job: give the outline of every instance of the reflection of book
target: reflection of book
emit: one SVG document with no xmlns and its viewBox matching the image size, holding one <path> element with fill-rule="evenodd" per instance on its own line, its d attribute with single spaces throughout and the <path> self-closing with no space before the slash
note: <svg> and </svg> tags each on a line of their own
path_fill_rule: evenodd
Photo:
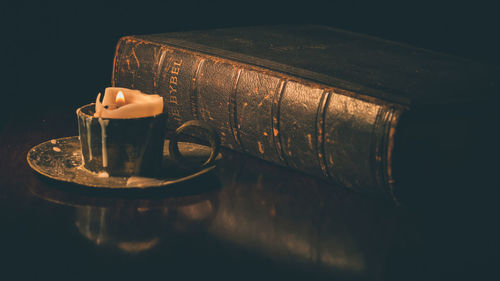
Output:
<svg viewBox="0 0 500 281">
<path fill-rule="evenodd" d="M 225 146 L 276 163 L 329 179 L 353 189 L 387 193 L 391 193 L 394 186 L 393 162 L 398 160 L 398 149 L 404 147 L 406 139 L 440 139 L 435 136 L 443 122 L 418 123 L 423 120 L 447 118 L 453 120 L 440 106 L 467 102 L 472 92 L 484 98 L 491 91 L 494 74 L 487 67 L 461 59 L 374 38 L 319 26 L 266 26 L 123 37 L 118 43 L 114 61 L 113 86 L 136 88 L 145 92 L 163 95 L 170 123 L 174 126 L 191 119 L 201 119 L 209 121 L 217 127 Z M 414 130 L 409 124 L 418 124 Z M 430 115 L 418 114 L 431 111 Z M 461 142 L 459 137 L 452 140 Z"/>
<path fill-rule="evenodd" d="M 329 188 L 328 184 L 272 165 L 267 165 L 260 160 L 246 157 L 240 154 L 226 152 L 219 166 L 220 177 L 222 187 L 219 193 L 216 213 L 208 230 L 228 243 L 262 255 L 278 264 L 287 264 L 299 273 L 297 280 L 333 279 L 348 280 L 386 280 L 383 276 L 385 268 L 390 268 L 388 249 L 394 250 L 401 237 L 395 237 L 394 230 L 396 219 L 393 206 L 381 200 L 375 200 L 337 187 Z"/>
</svg>

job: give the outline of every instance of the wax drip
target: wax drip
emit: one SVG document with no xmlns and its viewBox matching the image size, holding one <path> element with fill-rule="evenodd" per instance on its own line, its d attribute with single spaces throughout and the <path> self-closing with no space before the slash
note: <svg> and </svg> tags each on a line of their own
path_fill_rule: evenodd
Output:
<svg viewBox="0 0 500 281">
<path fill-rule="evenodd" d="M 106 172 L 99 172 L 97 176 L 99 178 L 109 178 L 109 174 Z"/>
<path fill-rule="evenodd" d="M 102 165 L 103 167 L 107 167 L 108 165 L 108 158 L 106 140 L 106 128 L 109 122 L 109 120 L 103 120 L 103 119 L 99 117 L 98 120 L 101 127 L 101 136 L 102 156 Z"/>
<path fill-rule="evenodd" d="M 91 142 L 91 126 L 92 118 L 85 118 L 87 133 L 87 140 L 89 152 L 89 160 L 90 162 L 93 158 Z"/>
</svg>

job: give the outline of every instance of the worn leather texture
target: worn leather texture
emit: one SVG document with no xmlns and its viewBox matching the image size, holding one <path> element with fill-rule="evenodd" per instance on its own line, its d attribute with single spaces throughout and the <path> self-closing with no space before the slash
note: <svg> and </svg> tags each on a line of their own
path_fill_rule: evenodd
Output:
<svg viewBox="0 0 500 281">
<path fill-rule="evenodd" d="M 462 102 L 466 96 L 463 92 L 481 75 L 489 82 L 480 84 L 489 87 L 494 84 L 486 70 L 477 64 L 448 56 L 395 43 L 318 26 L 278 26 L 216 30 L 123 37 L 118 43 L 115 56 L 112 82 L 114 86 L 133 88 L 163 96 L 170 125 L 175 126 L 192 119 L 200 119 L 210 122 L 219 130 L 223 146 L 341 184 L 348 188 L 372 193 L 392 195 L 394 186 L 392 156 L 397 125 L 401 115 L 409 111 L 413 106 L 457 102 Z"/>
</svg>

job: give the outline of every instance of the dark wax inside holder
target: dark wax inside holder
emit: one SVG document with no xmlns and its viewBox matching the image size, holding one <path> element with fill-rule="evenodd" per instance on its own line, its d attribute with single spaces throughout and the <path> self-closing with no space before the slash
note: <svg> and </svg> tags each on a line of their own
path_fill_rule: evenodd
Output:
<svg viewBox="0 0 500 281">
<path fill-rule="evenodd" d="M 93 116 L 95 112 L 95 104 L 89 104 L 78 109 L 77 111 L 80 141 L 84 164 L 84 168 L 92 172 L 113 176 L 147 176 L 152 177 L 157 176 L 161 168 L 166 122 L 165 114 L 160 114 L 152 117 L 121 119 L 99 118 Z"/>
</svg>

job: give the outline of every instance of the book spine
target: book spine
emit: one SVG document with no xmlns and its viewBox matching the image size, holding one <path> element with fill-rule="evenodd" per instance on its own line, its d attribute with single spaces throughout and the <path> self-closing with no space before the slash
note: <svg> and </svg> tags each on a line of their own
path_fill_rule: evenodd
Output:
<svg viewBox="0 0 500 281">
<path fill-rule="evenodd" d="M 391 166 L 391 156 L 396 125 L 403 108 L 397 105 L 359 94 L 237 61 L 130 36 L 122 38 L 117 45 L 114 61 L 112 85 L 137 89 L 147 93 L 158 94 L 163 97 L 170 126 L 175 127 L 188 120 L 197 119 L 208 121 L 219 130 L 223 146 L 310 174 L 324 178 L 353 189 L 374 193 L 392 194 L 393 184 Z"/>
</svg>

